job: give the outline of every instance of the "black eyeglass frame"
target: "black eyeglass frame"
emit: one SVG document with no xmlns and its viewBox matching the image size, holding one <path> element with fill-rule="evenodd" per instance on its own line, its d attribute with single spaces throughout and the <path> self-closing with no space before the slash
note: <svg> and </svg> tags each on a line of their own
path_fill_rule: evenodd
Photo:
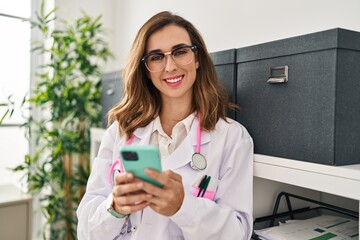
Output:
<svg viewBox="0 0 360 240">
<path fill-rule="evenodd" d="M 145 66 L 150 72 L 151 70 L 147 67 L 146 63 L 146 59 L 151 56 L 154 55 L 161 54 L 165 57 L 167 55 L 171 54 L 173 57 L 173 53 L 178 50 L 182 48 L 190 48 L 191 51 L 194 52 L 198 49 L 196 45 L 182 45 L 177 47 L 171 51 L 165 53 L 161 52 L 152 52 L 143 56 L 141 60 L 142 64 L 143 62 Z M 156 71 L 151 71 L 154 72 L 158 72 Z M 160 69 L 159 71 L 161 71 Z"/>
</svg>

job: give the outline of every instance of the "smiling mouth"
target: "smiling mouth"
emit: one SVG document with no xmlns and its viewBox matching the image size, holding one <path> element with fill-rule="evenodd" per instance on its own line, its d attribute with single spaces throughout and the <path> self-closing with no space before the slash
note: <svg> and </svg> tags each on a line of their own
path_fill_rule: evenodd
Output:
<svg viewBox="0 0 360 240">
<path fill-rule="evenodd" d="M 184 76 L 182 76 L 184 75 L 173 78 L 168 78 L 164 80 L 168 83 L 176 83 L 182 80 Z"/>
</svg>

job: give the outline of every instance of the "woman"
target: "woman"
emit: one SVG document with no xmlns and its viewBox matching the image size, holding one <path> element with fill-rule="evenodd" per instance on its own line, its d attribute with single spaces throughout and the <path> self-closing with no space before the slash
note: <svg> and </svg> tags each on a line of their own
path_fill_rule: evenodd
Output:
<svg viewBox="0 0 360 240">
<path fill-rule="evenodd" d="M 102 142 L 89 179 L 86 193 L 81 202 L 77 211 L 79 221 L 78 228 L 78 239 L 227 239 L 250 239 L 252 231 L 252 180 L 253 142 L 245 128 L 238 123 L 226 117 L 227 108 L 234 107 L 228 101 L 218 82 L 213 64 L 201 36 L 191 23 L 181 17 L 168 12 L 161 12 L 149 19 L 138 32 L 132 47 L 129 61 L 125 68 L 123 77 L 125 89 L 124 97 L 120 104 L 109 112 L 109 120 L 113 122 L 107 130 Z M 163 172 L 147 169 L 145 174 L 163 184 L 161 188 L 136 178 L 130 173 L 115 173 L 113 184 L 109 179 L 109 172 L 117 162 L 119 149 L 126 144 L 143 145 L 151 144 L 159 146 Z M 195 165 L 192 156 L 196 152 L 205 156 L 199 160 L 201 166 Z M 206 190 L 199 191 L 199 186 L 205 186 L 202 182 L 208 182 Z"/>
</svg>

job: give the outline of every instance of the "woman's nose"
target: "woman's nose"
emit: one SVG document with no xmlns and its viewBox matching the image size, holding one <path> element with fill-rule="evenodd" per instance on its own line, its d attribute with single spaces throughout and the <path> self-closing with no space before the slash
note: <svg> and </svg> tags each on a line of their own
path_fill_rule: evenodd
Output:
<svg viewBox="0 0 360 240">
<path fill-rule="evenodd" d="M 170 54 L 166 56 L 165 57 L 165 70 L 166 72 L 170 72 L 173 71 L 177 69 L 177 66 L 171 54 Z"/>
</svg>

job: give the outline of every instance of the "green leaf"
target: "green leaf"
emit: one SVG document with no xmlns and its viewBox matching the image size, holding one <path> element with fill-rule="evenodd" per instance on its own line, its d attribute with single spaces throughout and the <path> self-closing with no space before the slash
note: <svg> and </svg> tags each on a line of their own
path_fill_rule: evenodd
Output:
<svg viewBox="0 0 360 240">
<path fill-rule="evenodd" d="M 63 142 L 59 141 L 55 149 L 54 150 L 53 155 L 55 156 L 59 154 L 62 149 L 62 143 Z"/>
<path fill-rule="evenodd" d="M 17 171 L 22 171 L 26 169 L 26 166 L 22 165 L 19 165 L 15 167 L 10 169 L 11 170 L 16 172 Z"/>
<path fill-rule="evenodd" d="M 25 155 L 25 163 L 28 165 L 32 164 L 31 163 L 31 159 L 29 155 Z"/>
<path fill-rule="evenodd" d="M 51 16 L 49 15 L 55 14 L 56 10 L 57 12 L 58 7 L 56 7 L 47 14 L 46 15 L 44 18 L 45 19 L 47 19 Z"/>
<path fill-rule="evenodd" d="M 0 123 L 1 125 L 3 121 L 9 113 L 10 111 L 8 108 L 3 115 L 0 120 Z"/>
<path fill-rule="evenodd" d="M 14 112 L 14 109 L 11 109 L 10 112 L 9 118 L 11 118 Z M 0 122 L 2 122 L 1 120 Z"/>
</svg>

